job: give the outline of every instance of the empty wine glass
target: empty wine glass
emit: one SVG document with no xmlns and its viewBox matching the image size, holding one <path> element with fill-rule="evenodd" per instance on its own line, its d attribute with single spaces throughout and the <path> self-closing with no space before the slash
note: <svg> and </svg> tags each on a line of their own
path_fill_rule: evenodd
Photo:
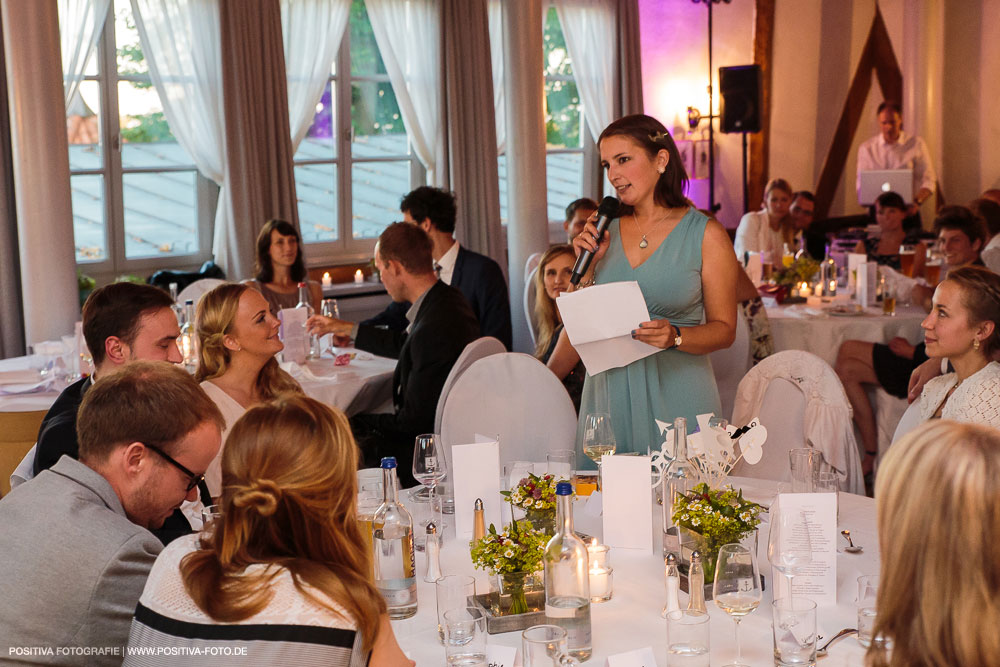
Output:
<svg viewBox="0 0 1000 667">
<path fill-rule="evenodd" d="M 758 566 L 754 552 L 739 544 L 728 544 L 721 547 L 718 557 L 713 588 L 713 597 L 716 605 L 733 618 L 735 625 L 735 632 L 737 651 L 736 661 L 724 667 L 747 667 L 742 658 L 739 630 L 739 624 L 743 617 L 755 610 L 759 605 L 762 595 Z"/>
<path fill-rule="evenodd" d="M 439 434 L 422 434 L 415 437 L 415 442 L 412 469 L 414 478 L 426 486 L 428 490 L 428 498 L 430 510 L 430 518 L 440 529 L 441 525 L 439 509 L 436 505 L 436 487 L 447 474 L 447 464 Z"/>
<path fill-rule="evenodd" d="M 787 596 L 780 596 L 793 599 L 792 583 L 795 576 L 803 574 L 812 563 L 812 547 L 808 520 L 802 511 L 782 511 L 779 499 L 776 510 L 772 505 L 768 545 L 768 559 L 772 567 L 786 577 L 788 584 Z"/>
<path fill-rule="evenodd" d="M 616 440 L 612 428 L 610 415 L 606 413 L 591 413 L 586 415 L 584 424 L 583 453 L 597 464 L 598 474 L 598 489 L 602 489 L 601 478 L 601 458 L 607 454 L 614 454 L 616 450 Z"/>
</svg>

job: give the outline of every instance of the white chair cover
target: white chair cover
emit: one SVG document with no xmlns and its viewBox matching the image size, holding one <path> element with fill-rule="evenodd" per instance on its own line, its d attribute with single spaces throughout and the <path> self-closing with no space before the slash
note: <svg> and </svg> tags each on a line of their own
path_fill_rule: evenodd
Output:
<svg viewBox="0 0 1000 667">
<path fill-rule="evenodd" d="M 188 285 L 178 294 L 177 303 L 182 305 L 188 300 L 193 300 L 196 307 L 201 297 L 206 293 L 217 286 L 227 282 L 224 280 L 209 278 L 202 278 Z"/>
<path fill-rule="evenodd" d="M 441 432 L 451 470 L 450 445 L 472 443 L 476 433 L 491 437 L 500 436 L 500 465 L 516 460 L 543 461 L 550 450 L 574 448 L 577 423 L 577 415 L 568 394 L 562 384 L 548 368 L 532 356 L 521 353 L 505 353 L 490 356 L 475 362 L 457 379 L 445 401 Z"/>
<path fill-rule="evenodd" d="M 33 466 L 37 444 L 32 446 L 12 473 L 9 480 L 11 490 L 12 489 L 34 477 Z"/>
<path fill-rule="evenodd" d="M 537 342 L 537 331 L 538 325 L 535 318 L 535 314 L 536 292 L 534 283 L 538 268 L 537 265 L 526 272 L 525 284 L 523 298 L 523 305 L 526 321 L 528 325 L 532 346 L 533 348 Z"/>
<path fill-rule="evenodd" d="M 894 434 L 900 421 L 908 407 L 906 399 L 899 398 L 887 392 L 879 386 L 868 391 L 870 401 L 874 408 L 877 433 L 877 446 L 876 467 L 894 440 Z"/>
<path fill-rule="evenodd" d="M 538 266 L 544 253 L 537 252 L 532 254 L 527 258 L 525 266 L 525 275 L 526 275 L 534 271 Z"/>
<path fill-rule="evenodd" d="M 779 477 L 767 476 L 775 472 L 766 467 L 739 465 L 733 475 L 782 480 L 791 475 L 786 450 L 804 446 L 807 440 L 822 453 L 827 464 L 840 475 L 840 490 L 864 495 L 864 484 L 859 453 L 854 434 L 850 406 L 842 386 L 833 369 L 815 354 L 797 350 L 789 350 L 772 355 L 751 369 L 739 384 L 734 408 L 733 423 L 741 427 L 756 415 L 761 417 L 761 423 L 768 428 L 768 439 L 764 447 L 765 457 L 770 453 L 779 454 L 783 460 L 782 471 L 789 471 Z M 789 383 L 800 392 L 801 398 L 797 405 L 788 389 Z M 769 390 L 774 379 L 784 379 L 781 389 Z"/>
<path fill-rule="evenodd" d="M 749 328 L 746 319 L 741 310 L 737 308 L 736 329 L 734 343 L 728 348 L 715 351 L 709 355 L 712 365 L 721 400 L 722 416 L 729 420 L 732 416 L 734 404 L 738 385 L 751 366 Z"/>
<path fill-rule="evenodd" d="M 436 409 L 434 433 L 441 433 L 442 419 L 446 399 L 456 381 L 471 364 L 480 359 L 496 354 L 506 353 L 506 347 L 496 337 L 481 337 L 467 345 L 453 366 L 443 386 Z"/>
<path fill-rule="evenodd" d="M 891 442 L 894 444 L 911 431 L 921 424 L 920 401 L 916 400 L 907 407 L 896 428 Z"/>
</svg>

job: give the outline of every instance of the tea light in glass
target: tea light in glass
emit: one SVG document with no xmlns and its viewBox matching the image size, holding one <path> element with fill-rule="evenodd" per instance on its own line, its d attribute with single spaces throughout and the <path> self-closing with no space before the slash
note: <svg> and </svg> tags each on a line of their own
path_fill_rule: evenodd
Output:
<svg viewBox="0 0 1000 667">
<path fill-rule="evenodd" d="M 613 568 L 599 566 L 592 562 L 589 571 L 590 593 L 590 598 L 592 603 L 598 603 L 610 600 L 613 593 L 612 582 Z"/>
<path fill-rule="evenodd" d="M 364 279 L 363 273 L 361 269 L 358 269 L 354 275 L 354 281 L 357 285 L 363 283 Z"/>
<path fill-rule="evenodd" d="M 329 272 L 324 272 L 321 281 L 323 287 L 328 287 L 332 285 L 332 280 L 331 276 Z"/>
<path fill-rule="evenodd" d="M 596 537 L 588 546 L 589 562 L 591 567 L 597 566 L 601 568 L 607 568 L 610 564 L 610 547 L 606 545 L 597 544 Z"/>
</svg>

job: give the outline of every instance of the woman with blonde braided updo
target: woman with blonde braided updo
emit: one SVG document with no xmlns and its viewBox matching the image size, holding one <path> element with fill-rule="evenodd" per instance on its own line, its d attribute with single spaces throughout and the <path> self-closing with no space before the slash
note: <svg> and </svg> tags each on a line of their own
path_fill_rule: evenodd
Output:
<svg viewBox="0 0 1000 667">
<path fill-rule="evenodd" d="M 275 355 L 284 348 L 278 336 L 278 321 L 271 313 L 264 297 L 246 284 L 228 283 L 217 287 L 205 294 L 197 306 L 196 327 L 199 343 L 199 363 L 195 377 L 224 414 L 228 428 L 250 407 L 284 392 L 302 392 L 295 379 L 279 368 Z M 221 491 L 220 467 L 221 451 L 206 472 L 206 482 L 213 497 L 218 497 Z"/>
<path fill-rule="evenodd" d="M 932 309 L 921 325 L 924 330 L 927 355 L 931 358 L 948 359 L 955 371 L 931 380 L 925 385 L 920 398 L 921 420 L 941 418 L 1000 427 L 1000 364 L 993 360 L 1000 351 L 1000 277 L 985 268 L 967 266 L 950 271 L 947 278 L 935 289 Z"/>
<path fill-rule="evenodd" d="M 221 516 L 207 531 L 177 540 L 157 558 L 136 611 L 129 646 L 246 646 L 248 651 L 240 657 L 249 664 L 294 664 L 298 659 L 313 664 L 396 666 L 412 665 L 399 648 L 386 614 L 386 606 L 371 577 L 371 558 L 356 518 L 356 474 L 358 451 L 345 415 L 305 396 L 288 394 L 248 410 L 232 427 L 223 452 Z"/>
</svg>

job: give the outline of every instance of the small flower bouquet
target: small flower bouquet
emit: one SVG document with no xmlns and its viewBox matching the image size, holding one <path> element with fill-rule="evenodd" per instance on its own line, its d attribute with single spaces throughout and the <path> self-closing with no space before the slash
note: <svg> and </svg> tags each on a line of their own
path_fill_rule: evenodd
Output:
<svg viewBox="0 0 1000 667">
<path fill-rule="evenodd" d="M 804 282 L 811 284 L 815 275 L 820 271 L 820 263 L 814 259 L 807 257 L 800 257 L 793 262 L 790 266 L 780 268 L 775 271 L 775 280 L 776 284 L 781 285 L 796 286 Z"/>
<path fill-rule="evenodd" d="M 492 585 L 496 596 L 497 612 L 505 614 L 520 614 L 538 610 L 529 607 L 526 593 L 543 586 L 537 574 L 541 569 L 544 551 L 549 538 L 545 533 L 532 527 L 528 520 L 514 521 L 500 534 L 492 523 L 483 539 L 471 543 L 471 559 L 476 568 L 488 571 L 493 577 Z"/>
<path fill-rule="evenodd" d="M 760 523 L 761 506 L 743 498 L 742 492 L 728 487 L 713 489 L 704 483 L 696 485 L 687 495 L 678 495 L 673 506 L 673 519 L 677 524 L 698 536 L 700 544 L 696 546 L 701 552 L 706 582 L 713 580 L 718 552 L 723 545 L 738 542 L 755 531 Z"/>
<path fill-rule="evenodd" d="M 513 507 L 523 510 L 526 517 L 534 527 L 542 530 L 549 535 L 554 534 L 556 499 L 555 488 L 558 480 L 551 474 L 539 476 L 530 473 L 527 477 L 523 478 L 513 490 L 500 492 Z"/>
</svg>

